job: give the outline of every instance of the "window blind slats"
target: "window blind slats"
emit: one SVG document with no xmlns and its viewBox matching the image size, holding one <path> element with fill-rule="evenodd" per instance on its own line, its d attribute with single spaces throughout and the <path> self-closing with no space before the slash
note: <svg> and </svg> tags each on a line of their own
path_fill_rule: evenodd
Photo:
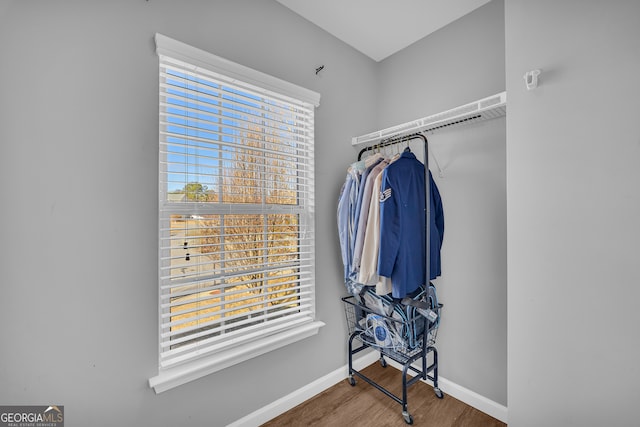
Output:
<svg viewBox="0 0 640 427">
<path fill-rule="evenodd" d="M 311 305 L 307 304 L 302 306 L 303 310 L 287 309 L 280 312 L 273 312 L 259 316 L 253 317 L 245 317 L 241 320 L 237 320 L 237 316 L 228 322 L 235 328 L 223 335 L 220 333 L 229 325 L 220 325 L 216 327 L 204 329 L 190 335 L 181 337 L 170 343 L 166 339 L 162 346 L 167 349 L 167 354 L 178 353 L 184 351 L 182 347 L 185 343 L 195 339 L 199 341 L 194 345 L 200 346 L 217 342 L 222 342 L 231 340 L 243 335 L 248 335 L 251 331 L 264 329 L 273 326 L 269 324 L 269 320 L 274 323 L 282 323 L 288 320 L 309 316 L 310 312 L 308 309 Z M 258 324 L 262 321 L 267 321 L 265 326 Z M 243 326 L 246 326 L 246 330 L 241 330 Z M 290 316 L 285 316 L 290 313 Z"/>
<path fill-rule="evenodd" d="M 167 274 L 162 277 L 172 281 L 168 285 L 161 286 L 161 290 L 168 291 L 178 288 L 182 288 L 195 282 L 202 281 L 212 281 L 226 279 L 237 279 L 251 274 L 266 273 L 272 271 L 297 269 L 301 271 L 306 268 L 313 268 L 311 252 L 307 252 L 305 257 L 301 257 L 301 262 L 294 264 L 290 262 L 283 262 L 266 264 L 264 269 L 240 269 L 237 267 L 231 267 L 218 270 L 214 273 L 200 272 L 177 274 L 172 276 Z"/>
<path fill-rule="evenodd" d="M 235 265 L 226 266 L 221 266 L 217 268 L 209 270 L 196 270 L 192 273 L 185 272 L 181 274 L 174 272 L 168 272 L 169 268 L 164 268 L 162 278 L 177 280 L 194 276 L 201 277 L 210 277 L 212 281 L 220 277 L 237 277 L 248 274 L 252 274 L 250 270 L 240 268 L 237 261 L 241 262 L 250 259 L 248 258 L 238 260 L 231 259 L 223 261 L 217 261 L 216 264 L 221 264 L 225 262 L 230 263 L 235 260 Z M 292 266 L 296 266 L 300 268 L 306 265 L 310 265 L 313 260 L 309 255 L 313 252 L 296 252 L 293 255 L 299 258 L 294 263 L 283 261 L 274 261 L 262 263 L 263 267 L 258 270 L 262 272 L 269 272 L 270 268 L 275 269 L 292 268 Z M 160 258 L 164 261 L 181 261 L 185 260 L 186 256 L 180 257 L 168 258 Z M 193 268 L 199 268 L 208 265 L 207 263 L 193 263 Z M 182 266 L 177 267 L 170 267 L 173 269 L 178 268 L 182 268 Z M 189 258 L 193 257 L 190 253 Z"/>
<path fill-rule="evenodd" d="M 218 160 L 230 160 L 217 157 L 220 153 L 230 154 L 236 152 L 243 154 L 249 153 L 254 156 L 269 159 L 305 160 L 309 157 L 312 157 L 313 147 L 304 143 L 304 138 L 299 138 L 295 145 L 287 144 L 277 144 L 270 142 L 266 142 L 254 132 L 250 132 L 243 129 L 228 127 L 221 129 L 208 129 L 206 132 L 195 127 L 167 125 L 166 129 L 160 129 L 161 149 L 161 154 L 187 154 L 207 159 L 212 157 Z M 238 141 L 252 142 L 252 146 L 237 147 Z"/>
<path fill-rule="evenodd" d="M 218 137 L 223 136 L 228 139 L 234 136 L 247 138 L 249 141 L 257 139 L 255 135 L 262 134 L 274 141 L 278 138 L 288 138 L 303 144 L 308 142 L 311 138 L 309 132 L 311 126 L 299 122 L 297 126 L 285 125 L 276 127 L 274 122 L 268 120 L 264 117 L 257 117 L 252 120 L 242 116 L 236 111 L 222 108 L 220 113 L 210 113 L 208 121 L 203 115 L 198 115 L 190 109 L 181 110 L 161 114 L 161 123 L 165 129 L 171 129 L 173 134 L 195 136 L 199 133 L 203 135 L 210 135 L 209 139 L 214 140 Z"/>
<path fill-rule="evenodd" d="M 262 140 L 253 136 L 256 132 L 230 126 L 221 131 L 213 130 L 204 131 L 195 127 L 170 125 L 172 130 L 160 129 L 160 136 L 167 140 L 163 143 L 167 149 L 161 150 L 165 154 L 179 154 L 175 149 L 180 149 L 189 154 L 197 148 L 200 148 L 199 158 L 209 158 L 202 155 L 208 150 L 214 153 L 231 149 L 237 144 L 236 140 L 243 140 L 255 144 L 244 149 L 233 149 L 241 153 L 245 152 L 258 153 L 265 153 L 280 157 L 288 156 L 296 160 L 303 160 L 311 156 L 311 150 L 301 142 L 295 149 L 294 153 L 292 146 L 269 144 L 265 147 L 261 147 L 257 144 L 265 144 Z M 282 149 L 277 151 L 274 147 Z"/>
<path fill-rule="evenodd" d="M 232 293 L 231 289 L 233 289 L 237 286 L 226 283 L 220 283 L 217 281 L 204 280 L 200 281 L 195 281 L 185 285 L 173 288 L 171 295 L 164 295 L 161 300 L 161 308 L 163 311 L 173 306 L 179 305 L 180 304 L 171 302 L 172 299 L 187 296 L 216 292 L 220 293 L 225 292 L 225 298 L 227 292 Z M 302 289 L 313 285 L 312 281 L 313 277 L 307 277 L 301 276 L 294 280 L 289 282 L 288 284 L 293 284 L 298 288 Z M 194 302 L 211 299 L 212 299 L 211 295 L 192 300 Z"/>
<path fill-rule="evenodd" d="M 180 240 L 184 242 L 182 250 L 200 250 L 201 254 L 203 250 L 207 253 L 224 251 L 226 255 L 237 255 L 234 257 L 226 259 L 238 262 L 254 259 L 257 256 L 273 257 L 279 253 L 286 253 L 289 257 L 295 255 L 300 255 L 304 252 L 297 251 L 300 245 L 290 240 L 298 239 L 298 236 L 293 236 L 288 240 L 280 240 L 272 239 L 264 240 L 256 238 L 250 242 L 256 245 L 268 245 L 268 247 L 257 247 L 251 248 L 252 253 L 242 257 L 249 249 L 241 248 L 236 249 L 226 248 L 232 244 L 223 242 L 219 243 L 193 244 L 188 241 L 193 238 L 185 237 L 178 239 L 172 239 L 168 242 L 173 244 L 169 246 L 161 246 L 161 249 L 170 249 L 180 245 Z M 169 257 L 161 257 L 161 261 L 174 260 L 179 260 L 186 257 L 181 254 L 177 254 Z M 209 236 L 204 234 L 202 238 L 205 239 L 209 238 L 217 240 L 221 240 L 232 235 L 215 235 Z M 222 258 L 214 259 L 209 258 L 213 263 L 214 261 L 221 262 Z M 250 238 L 251 234 L 246 234 Z"/>
<path fill-rule="evenodd" d="M 175 63 L 161 62 L 160 75 L 162 77 L 161 86 L 168 95 L 173 90 L 177 91 L 184 90 L 220 97 L 223 93 L 229 101 L 238 101 L 244 104 L 257 105 L 262 109 L 275 108 L 287 106 L 287 110 L 297 111 L 302 116 L 312 117 L 308 107 L 303 101 L 298 101 L 292 98 L 282 98 L 248 88 L 243 88 L 238 81 L 233 81 L 223 78 L 211 78 L 198 72 L 191 67 L 185 67 Z"/>
<path fill-rule="evenodd" d="M 306 180 L 299 178 L 295 181 L 296 177 L 279 175 L 281 180 L 276 187 L 273 182 L 265 178 L 252 178 L 250 183 L 243 185 L 242 182 L 236 184 L 230 183 L 217 184 L 220 178 L 224 179 L 224 176 L 215 175 L 193 172 L 188 174 L 188 178 L 181 180 L 176 179 L 167 181 L 166 184 L 171 184 L 178 183 L 186 185 L 194 182 L 193 179 L 197 179 L 198 182 L 211 185 L 211 187 L 207 186 L 207 191 L 212 195 L 218 195 L 218 201 L 221 194 L 227 197 L 245 195 L 250 200 L 256 200 L 249 196 L 259 196 L 258 200 L 262 197 L 268 199 L 261 205 L 268 204 L 274 204 L 274 202 L 269 202 L 269 198 L 278 198 L 291 197 L 291 200 L 298 200 L 294 196 L 300 197 L 305 195 L 312 190 L 311 184 Z M 203 199 L 202 202 L 216 202 L 216 200 L 209 200 Z M 170 172 L 179 176 L 181 172 Z"/>
<path fill-rule="evenodd" d="M 236 331 L 232 331 L 226 334 L 223 338 L 216 337 L 206 338 L 206 335 L 198 336 L 199 341 L 195 344 L 185 345 L 176 348 L 172 350 L 164 350 L 161 355 L 160 362 L 161 367 L 169 367 L 222 349 L 249 343 L 253 340 L 265 337 L 297 327 L 312 320 L 308 312 L 302 312 L 288 317 L 273 320 L 264 327 L 257 327 L 247 326 L 243 332 Z"/>
<path fill-rule="evenodd" d="M 310 257 L 301 257 L 301 262 L 294 264 L 290 262 L 283 262 L 266 264 L 264 268 L 256 268 L 252 269 L 233 267 L 217 270 L 214 272 L 203 271 L 199 272 L 168 275 L 162 277 L 172 281 L 168 284 L 161 286 L 161 290 L 165 291 L 169 291 L 176 288 L 182 288 L 198 281 L 207 281 L 226 279 L 236 279 L 250 274 L 267 273 L 279 270 L 289 270 L 294 268 L 301 269 L 312 267 L 312 258 Z M 307 252 L 307 255 L 311 255 L 313 252 Z"/>
<path fill-rule="evenodd" d="M 204 166 L 207 161 L 217 161 L 222 162 L 226 160 L 220 157 L 220 152 L 232 147 L 235 144 L 231 142 L 211 141 L 196 137 L 189 139 L 190 143 L 180 142 L 165 142 L 161 148 L 161 154 L 166 155 L 172 155 L 181 159 L 181 162 L 172 162 L 168 160 L 163 163 L 170 164 L 174 163 L 184 165 L 184 157 L 192 158 L 196 162 L 200 160 Z M 284 146 L 280 151 L 273 149 L 252 147 L 246 150 L 234 150 L 240 154 L 246 155 L 250 154 L 257 160 L 259 159 L 269 165 L 268 161 L 273 161 L 277 160 L 292 170 L 298 170 L 288 163 L 294 163 L 300 160 L 307 160 L 310 156 L 310 151 L 306 148 L 302 147 L 286 150 L 288 147 Z"/>
<path fill-rule="evenodd" d="M 196 312 L 201 314 L 194 316 L 189 316 L 182 320 L 168 322 L 166 326 L 171 327 L 171 332 L 163 333 L 161 337 L 166 338 L 176 336 L 181 336 L 188 332 L 196 331 L 214 325 L 219 325 L 220 328 L 224 328 L 227 323 L 232 323 L 237 319 L 249 319 L 255 321 L 272 317 L 269 315 L 256 315 L 263 312 L 275 313 L 273 306 L 265 306 L 270 302 L 264 301 L 258 301 L 245 305 L 240 309 L 235 307 L 231 308 L 215 310 L 215 307 L 203 307 Z M 287 309 L 292 312 L 299 312 L 302 304 L 306 302 L 310 302 L 311 298 L 304 298 L 309 292 L 298 292 L 299 296 L 294 302 L 294 306 Z M 273 303 L 280 303 L 291 298 L 290 296 L 283 296 L 272 300 Z M 176 317 L 194 312 L 186 312 L 173 315 Z M 192 324 L 197 323 L 193 326 L 180 328 L 186 324 Z M 277 313 L 282 314 L 286 310 L 278 310 Z M 238 313 L 242 308 L 248 311 Z M 282 304 L 282 307 L 288 307 L 288 304 Z M 174 345 L 177 343 L 173 342 L 166 345 Z M 220 319 L 219 316 L 225 316 Z"/>
<path fill-rule="evenodd" d="M 313 319 L 315 306 L 313 213 L 314 209 L 314 105 L 160 54 L 159 173 L 160 197 L 159 202 L 160 366 L 169 366 L 232 346 L 246 344 L 257 337 L 281 332 Z"/>
<path fill-rule="evenodd" d="M 164 200 L 163 202 L 168 216 L 184 216 L 193 218 L 194 222 L 199 217 L 204 217 L 218 215 L 228 215 L 233 208 L 233 214 L 257 215 L 266 211 L 272 213 L 276 208 L 268 203 L 257 204 L 253 203 L 238 204 L 234 206 L 224 202 L 197 202 L 185 201 L 171 202 Z M 303 218 L 308 215 L 311 207 L 313 207 L 312 191 L 305 193 L 307 199 L 299 199 L 305 204 L 293 205 L 279 205 L 277 208 L 280 215 L 295 215 L 299 218 Z M 303 223 L 299 234 L 311 233 L 312 229 Z M 165 226 L 161 225 L 161 231 L 173 230 L 171 229 L 168 222 Z M 198 212 L 201 208 L 204 212 Z M 168 197 L 173 196 L 169 193 Z"/>
<path fill-rule="evenodd" d="M 298 251 L 299 245 L 292 244 L 286 245 L 275 246 L 273 240 L 255 240 L 254 243 L 259 244 L 259 243 L 270 244 L 269 248 L 257 248 L 252 251 L 259 252 L 259 254 L 253 254 L 246 256 L 239 256 L 247 251 L 244 249 L 224 249 L 228 244 L 224 243 L 216 244 L 191 244 L 182 248 L 185 250 L 202 250 L 219 252 L 224 251 L 226 255 L 238 255 L 232 258 L 226 260 L 232 260 L 237 263 L 254 259 L 258 256 L 272 258 L 276 257 L 275 253 L 279 252 L 286 253 L 289 258 L 293 256 L 299 256 L 305 253 Z M 179 254 L 174 256 L 159 258 L 163 261 L 178 261 L 186 257 Z M 223 261 L 222 259 L 217 259 L 209 262 L 214 262 L 219 263 Z M 174 245 L 170 247 L 161 246 L 162 249 L 169 249 L 176 246 Z M 200 256 L 196 254 L 195 256 Z"/>
<path fill-rule="evenodd" d="M 312 115 L 307 108 L 284 102 L 275 102 L 264 98 L 239 91 L 232 84 L 220 84 L 194 76 L 188 73 L 177 73 L 165 72 L 160 75 L 161 79 L 160 83 L 163 94 L 161 98 L 161 105 L 169 109 L 181 110 L 186 109 L 203 116 L 221 111 L 232 114 L 225 114 L 226 118 L 233 118 L 241 115 L 247 118 L 253 117 L 260 120 L 271 119 L 274 124 L 282 124 L 274 128 L 289 127 L 298 127 L 305 128 L 304 124 L 312 120 Z"/>
<path fill-rule="evenodd" d="M 161 79 L 160 84 L 162 91 L 163 99 L 172 99 L 180 105 L 189 100 L 202 103 L 203 111 L 212 106 L 219 106 L 223 105 L 244 109 L 248 114 L 263 115 L 270 112 L 278 116 L 289 115 L 297 122 L 304 122 L 310 120 L 313 116 L 305 105 L 292 103 L 287 101 L 279 101 L 266 98 L 258 94 L 253 94 L 249 91 L 243 91 L 231 83 L 219 82 L 196 75 L 189 71 L 180 70 L 169 67 L 164 67 L 160 74 Z"/>
<path fill-rule="evenodd" d="M 232 265 L 212 269 L 213 274 L 209 273 L 212 278 L 220 277 L 235 276 L 250 274 L 246 269 L 248 267 L 242 267 L 241 263 L 247 264 L 257 257 L 245 257 L 235 259 L 231 258 L 227 260 L 216 260 L 216 264 L 228 263 Z M 177 273 L 169 270 L 184 268 L 182 261 L 191 261 L 191 259 L 187 260 L 185 255 L 181 257 L 162 258 L 162 261 L 173 261 L 180 264 L 169 268 L 163 268 L 163 278 L 179 279 L 184 278 L 207 275 L 209 270 L 198 271 L 197 268 L 201 268 L 210 264 L 203 262 L 195 261 L 191 266 L 194 270 L 194 272 Z M 313 259 L 304 256 L 313 253 L 312 252 L 295 252 L 285 260 L 267 261 L 260 264 L 264 266 L 258 271 L 267 272 L 271 269 L 276 269 L 291 268 L 295 266 L 299 267 L 303 266 L 305 261 L 310 263 Z M 187 258 L 198 257 L 190 253 Z M 292 261 L 292 257 L 297 257 Z M 261 257 L 263 255 L 256 255 Z"/>
<path fill-rule="evenodd" d="M 309 105 L 317 105 L 319 101 L 319 95 L 314 93 L 312 94 L 302 88 L 297 87 L 294 90 L 299 93 L 292 95 L 290 90 L 283 88 L 272 90 L 272 86 L 265 81 L 261 82 L 257 85 L 253 83 L 251 78 L 247 79 L 242 78 L 238 79 L 233 75 L 238 73 L 227 70 L 223 73 L 202 67 L 198 66 L 199 64 L 190 63 L 158 51 L 161 69 L 164 66 L 177 70 L 194 73 L 206 78 L 223 83 L 232 84 L 240 90 L 250 93 L 254 93 L 261 94 L 273 99 L 304 106 Z M 237 64 L 233 64 L 235 68 L 238 68 Z M 263 76 L 263 80 L 269 76 Z M 302 91 L 308 92 L 305 95 Z"/>
<path fill-rule="evenodd" d="M 264 103 L 260 100 L 245 98 L 236 95 L 226 87 L 218 87 L 213 90 L 205 84 L 184 80 L 184 84 L 175 81 L 175 77 L 164 74 L 161 78 L 161 87 L 165 93 L 161 96 L 160 106 L 171 112 L 179 111 L 178 116 L 187 116 L 186 112 L 190 112 L 193 118 L 217 117 L 221 119 L 245 118 L 248 123 L 255 119 L 258 124 L 267 121 L 272 129 L 300 129 L 308 132 L 309 128 L 308 124 L 312 122 L 312 116 L 308 110 L 290 105 L 269 103 Z"/>
</svg>

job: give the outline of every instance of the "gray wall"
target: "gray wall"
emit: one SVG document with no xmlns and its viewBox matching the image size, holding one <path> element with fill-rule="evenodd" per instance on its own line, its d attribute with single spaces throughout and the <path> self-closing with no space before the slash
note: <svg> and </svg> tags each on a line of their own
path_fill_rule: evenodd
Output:
<svg viewBox="0 0 640 427">
<path fill-rule="evenodd" d="M 507 406 L 507 301 L 506 262 L 507 256 L 505 118 L 455 128 L 429 137 L 432 154 L 431 169 L 442 196 L 445 214 L 445 236 L 442 251 L 442 276 L 435 281 L 440 299 L 445 305 L 437 343 L 440 356 L 440 375 L 502 405 Z M 504 55 L 504 1 L 494 0 L 380 63 L 381 93 L 379 119 L 384 127 L 443 111 L 501 92 L 505 90 Z M 434 159 L 438 161 L 444 172 L 440 177 Z"/>
<path fill-rule="evenodd" d="M 380 78 L 378 119 L 381 129 L 414 119 L 437 113 L 501 92 L 505 90 L 504 65 L 505 58 L 504 47 L 504 0 L 494 0 L 384 60 L 379 65 Z"/>
<path fill-rule="evenodd" d="M 640 399 L 640 342 L 638 338 L 640 285 L 640 125 L 638 114 L 640 63 L 640 2 L 633 0 L 602 1 L 590 0 L 538 1 L 510 0 L 506 2 L 506 80 L 509 108 L 507 122 L 508 280 L 508 356 L 509 424 L 513 426 L 638 426 L 638 403 Z M 522 77 L 526 70 L 542 68 L 540 89 L 526 92 Z"/>
<path fill-rule="evenodd" d="M 355 151 L 349 145 L 350 137 L 376 128 L 375 63 L 273 1 L 226 0 L 208 1 L 3 1 L 0 5 L 0 199 L 3 203 L 0 218 L 2 297 L 0 301 L 0 404 L 64 404 L 68 426 L 111 426 L 115 424 L 171 426 L 224 426 L 346 364 L 344 315 L 339 297 L 344 294 L 335 222 L 336 196 Z M 318 317 L 327 323 L 319 335 L 156 396 L 146 383 L 157 371 L 157 217 L 158 65 L 153 38 L 155 31 L 321 93 L 321 105 L 316 113 L 317 301 Z M 320 76 L 315 75 L 316 66 L 326 65 Z"/>
</svg>

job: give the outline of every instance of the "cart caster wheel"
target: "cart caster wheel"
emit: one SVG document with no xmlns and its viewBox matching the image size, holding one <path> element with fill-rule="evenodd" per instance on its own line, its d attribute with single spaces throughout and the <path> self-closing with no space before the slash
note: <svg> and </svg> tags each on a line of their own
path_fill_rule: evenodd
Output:
<svg viewBox="0 0 640 427">
<path fill-rule="evenodd" d="M 444 394 L 438 387 L 434 387 L 434 392 L 437 398 L 442 399 L 443 399 L 444 395 Z"/>
<path fill-rule="evenodd" d="M 354 379 L 352 375 L 350 375 L 348 379 L 349 383 L 351 386 L 355 386 L 356 384 L 356 380 Z"/>
<path fill-rule="evenodd" d="M 405 423 L 411 425 L 413 424 L 413 419 L 411 415 L 406 411 L 402 411 L 404 412 L 402 413 Z"/>
<path fill-rule="evenodd" d="M 378 360 L 380 361 L 380 365 L 384 368 L 386 368 L 388 366 L 386 361 L 384 357 L 382 357 Z"/>
</svg>

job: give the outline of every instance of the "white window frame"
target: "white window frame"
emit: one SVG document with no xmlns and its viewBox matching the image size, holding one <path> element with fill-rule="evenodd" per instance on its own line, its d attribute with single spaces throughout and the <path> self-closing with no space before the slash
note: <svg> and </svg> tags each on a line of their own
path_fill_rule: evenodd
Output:
<svg viewBox="0 0 640 427">
<path fill-rule="evenodd" d="M 201 354 L 191 354 L 183 360 L 175 359 L 168 363 L 162 359 L 163 351 L 163 326 L 162 274 L 159 274 L 159 367 L 157 375 L 149 379 L 149 385 L 158 393 L 162 392 L 284 346 L 317 334 L 324 323 L 315 318 L 315 276 L 314 269 L 315 261 L 311 262 L 312 285 L 308 288 L 311 290 L 310 308 L 305 316 L 271 334 L 259 334 L 257 338 L 237 344 L 230 343 L 214 350 L 207 349 Z M 195 72 L 201 71 L 216 74 L 240 82 L 255 91 L 270 94 L 277 94 L 282 97 L 309 104 L 311 112 L 319 105 L 320 94 L 227 60 L 160 34 L 155 34 L 156 50 L 161 62 L 168 58 L 192 65 Z M 165 227 L 167 220 L 163 216 L 163 206 L 168 205 L 166 182 L 167 171 L 162 167 L 162 155 L 160 155 L 160 164 L 159 212 L 160 216 L 159 241 L 162 242 L 163 222 Z M 313 234 L 313 203 L 312 199 L 303 217 Z M 159 247 L 159 271 L 162 270 L 163 249 Z M 315 258 L 315 249 L 311 247 L 309 256 Z M 309 165 L 309 169 L 313 175 L 313 165 Z M 162 124 L 160 135 L 162 145 Z"/>
</svg>

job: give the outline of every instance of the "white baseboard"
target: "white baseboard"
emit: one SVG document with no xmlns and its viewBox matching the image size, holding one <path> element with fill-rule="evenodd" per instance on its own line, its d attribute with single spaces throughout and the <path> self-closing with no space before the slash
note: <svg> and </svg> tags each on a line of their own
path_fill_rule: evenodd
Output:
<svg viewBox="0 0 640 427">
<path fill-rule="evenodd" d="M 347 378 L 348 374 L 348 366 L 346 365 L 267 405 L 228 425 L 227 427 L 257 427 L 285 412 Z M 439 388 L 445 393 L 507 424 L 507 408 L 468 389 L 439 376 Z M 358 358 L 353 360 L 354 369 L 360 370 L 379 360 L 379 352 L 371 351 Z M 391 360 L 387 359 L 389 365 L 402 371 L 402 366 Z"/>
<path fill-rule="evenodd" d="M 348 366 L 346 365 L 279 399 L 266 406 L 261 408 L 230 424 L 226 427 L 257 427 L 298 405 L 327 389 L 348 377 Z M 379 353 L 375 352 L 368 352 L 362 356 L 353 360 L 353 365 L 356 370 L 361 370 L 373 363 L 379 359 Z"/>
<path fill-rule="evenodd" d="M 508 408 L 477 393 L 458 384 L 439 376 L 438 381 L 438 386 L 445 394 L 453 397 L 482 412 L 483 412 L 507 424 L 508 415 Z M 404 367 L 395 361 L 385 358 L 388 364 L 401 371 Z M 421 363 L 414 363 L 416 369 L 421 369 Z M 429 380 L 421 380 L 431 386 L 434 384 Z"/>
</svg>

